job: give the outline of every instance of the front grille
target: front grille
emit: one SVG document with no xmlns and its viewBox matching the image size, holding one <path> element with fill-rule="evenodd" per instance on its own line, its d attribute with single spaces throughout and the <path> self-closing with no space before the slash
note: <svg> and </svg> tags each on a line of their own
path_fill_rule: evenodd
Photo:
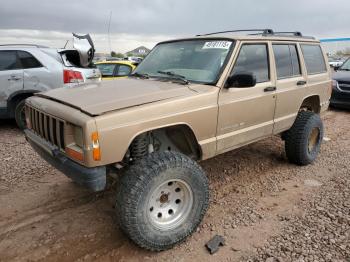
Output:
<svg viewBox="0 0 350 262">
<path fill-rule="evenodd" d="M 338 85 L 340 90 L 343 91 L 350 92 L 350 82 L 338 81 Z"/>
<path fill-rule="evenodd" d="M 52 144 L 57 146 L 59 149 L 63 150 L 65 149 L 64 132 L 64 121 L 46 114 L 38 110 L 31 107 L 27 106 L 27 111 L 32 130 L 38 135 L 46 140 Z"/>
</svg>

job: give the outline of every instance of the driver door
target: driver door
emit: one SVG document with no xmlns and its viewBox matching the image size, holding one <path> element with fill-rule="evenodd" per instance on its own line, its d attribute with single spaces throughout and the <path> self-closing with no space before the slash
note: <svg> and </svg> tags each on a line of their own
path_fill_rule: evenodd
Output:
<svg viewBox="0 0 350 262">
<path fill-rule="evenodd" d="M 222 153 L 271 135 L 273 134 L 274 115 L 276 100 L 275 73 L 270 62 L 271 60 L 271 45 L 267 42 L 253 42 L 240 42 L 239 51 L 232 69 L 230 75 L 241 73 L 251 73 L 255 75 L 257 84 L 253 87 L 235 87 L 231 88 L 223 87 L 220 92 L 218 102 L 219 106 L 219 110 L 217 134 L 217 153 Z"/>
</svg>

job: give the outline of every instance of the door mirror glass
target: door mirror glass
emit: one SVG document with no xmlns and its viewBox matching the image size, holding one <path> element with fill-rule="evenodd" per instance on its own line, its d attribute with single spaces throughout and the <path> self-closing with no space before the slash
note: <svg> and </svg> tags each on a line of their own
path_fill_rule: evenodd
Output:
<svg viewBox="0 0 350 262">
<path fill-rule="evenodd" d="M 249 72 L 245 73 L 237 73 L 229 77 L 226 82 L 226 87 L 229 88 L 243 88 L 254 87 L 256 84 L 256 78 L 254 74 Z"/>
</svg>

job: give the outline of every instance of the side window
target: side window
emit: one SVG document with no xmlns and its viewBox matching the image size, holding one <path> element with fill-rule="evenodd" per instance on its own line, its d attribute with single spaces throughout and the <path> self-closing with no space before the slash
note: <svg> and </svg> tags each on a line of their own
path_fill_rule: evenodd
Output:
<svg viewBox="0 0 350 262">
<path fill-rule="evenodd" d="M 18 55 L 24 69 L 37 68 L 42 67 L 41 63 L 32 55 L 30 53 L 23 51 L 18 51 Z"/>
<path fill-rule="evenodd" d="M 132 69 L 130 66 L 126 65 L 119 65 L 117 76 L 127 76 L 131 73 Z"/>
<path fill-rule="evenodd" d="M 297 50 L 296 45 L 289 45 L 290 49 L 292 61 L 293 71 L 293 75 L 301 75 L 301 71 L 299 58 Z"/>
<path fill-rule="evenodd" d="M 16 51 L 0 51 L 0 71 L 10 70 L 21 69 L 21 67 L 17 59 Z"/>
<path fill-rule="evenodd" d="M 269 69 L 268 50 L 266 44 L 244 44 L 242 46 L 236 62 L 232 72 L 232 75 L 239 73 L 252 73 L 255 75 L 257 83 L 267 82 L 270 78 L 269 73 Z"/>
<path fill-rule="evenodd" d="M 327 70 L 323 55 L 321 48 L 319 45 L 315 45 L 303 44 L 301 46 L 306 66 L 308 74 L 314 74 L 323 73 L 327 71 Z"/>
<path fill-rule="evenodd" d="M 292 77 L 300 75 L 301 73 L 299 60 L 296 47 L 295 45 L 283 44 L 273 44 L 273 49 L 275 58 L 277 74 L 277 78 L 280 79 Z"/>
</svg>

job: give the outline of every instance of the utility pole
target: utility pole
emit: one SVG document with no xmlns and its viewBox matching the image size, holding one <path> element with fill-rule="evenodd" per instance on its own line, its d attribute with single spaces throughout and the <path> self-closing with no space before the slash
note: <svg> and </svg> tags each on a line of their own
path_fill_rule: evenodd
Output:
<svg viewBox="0 0 350 262">
<path fill-rule="evenodd" d="M 112 15 L 112 11 L 110 11 L 110 13 L 108 25 L 108 35 L 109 49 L 110 53 L 109 51 L 110 55 L 112 51 L 111 48 L 110 31 L 110 28 Z"/>
</svg>

